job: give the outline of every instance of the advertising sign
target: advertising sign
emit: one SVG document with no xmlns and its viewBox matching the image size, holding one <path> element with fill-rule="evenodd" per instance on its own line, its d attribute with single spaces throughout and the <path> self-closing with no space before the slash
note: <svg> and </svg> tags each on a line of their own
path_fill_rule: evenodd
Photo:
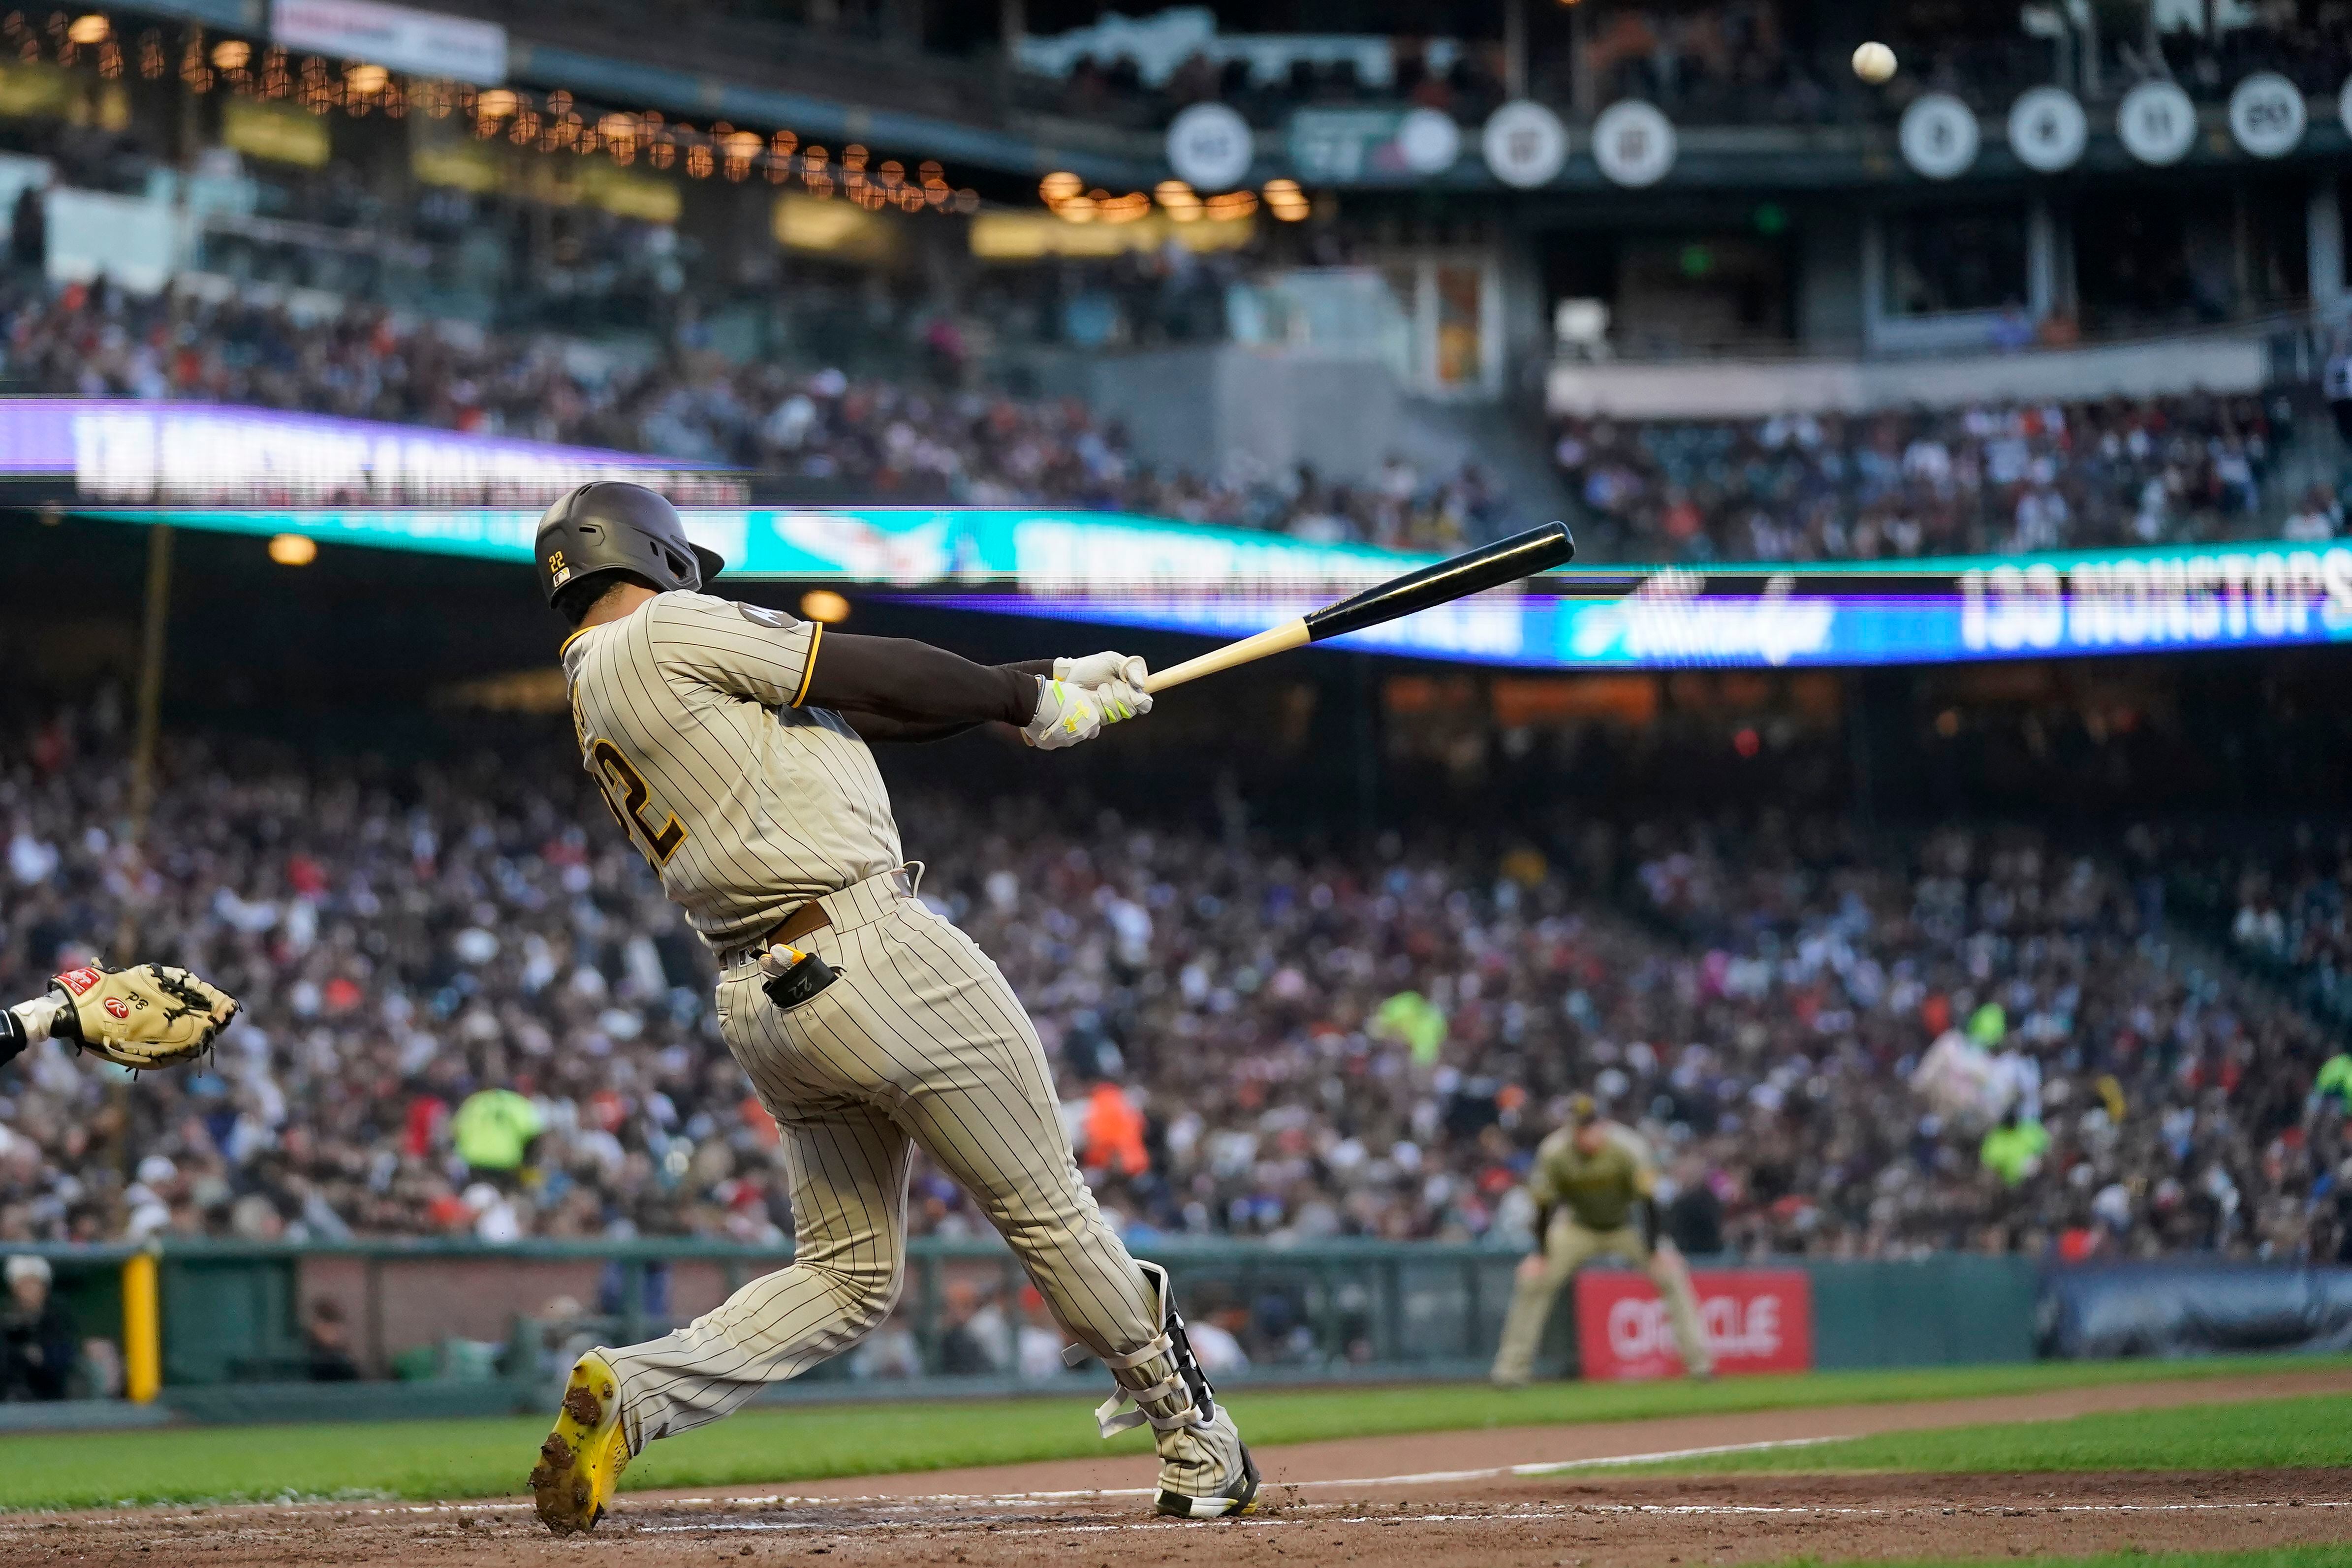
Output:
<svg viewBox="0 0 2352 1568">
<path fill-rule="evenodd" d="M 231 405 L 125 399 L 37 397 L 0 399 L 0 475 L 31 478 L 70 477 L 77 496 L 107 504 L 255 507 L 479 505 L 541 508 L 577 483 L 619 477 L 655 486 L 681 502 L 740 499 L 741 480 L 664 458 L 419 426 Z M 384 512 L 371 525 L 389 543 L 404 543 L 404 514 Z"/>
<path fill-rule="evenodd" d="M 1206 102 L 1189 106 L 1175 117 L 1167 132 L 1166 153 L 1171 169 L 1180 177 L 1202 191 L 1220 192 L 1242 184 L 1247 177 L 1255 154 L 1250 127 L 1236 111 L 1223 103 Z"/>
<path fill-rule="evenodd" d="M 421 76 L 493 85 L 505 79 L 508 62 L 508 35 L 500 25 L 367 0 L 270 0 L 269 30 L 272 40 L 294 49 L 378 64 Z"/>
<path fill-rule="evenodd" d="M 1628 99 L 1608 108 L 1596 121 L 1592 133 L 1594 160 L 1603 174 L 1616 184 L 1640 189 L 1655 184 L 1672 171 L 1678 148 L 1674 127 L 1663 112 L 1646 102 Z"/>
<path fill-rule="evenodd" d="M 1811 1370 L 1814 1356 L 1811 1277 L 1800 1269 L 1739 1269 L 1693 1271 L 1702 1331 L 1717 1373 L 1734 1374 Z M 1585 1269 L 1573 1281 L 1580 1361 L 1584 1379 L 1597 1381 L 1636 1381 L 1679 1375 L 1683 1370 L 1664 1304 L 1646 1275 L 1628 1269 Z"/>
<path fill-rule="evenodd" d="M 1979 151 L 1980 133 L 1975 112 L 1962 100 L 1948 93 L 1932 92 L 1919 97 L 1906 110 L 1898 124 L 1897 142 L 1906 161 L 1916 173 L 1931 180 L 1948 180 L 1959 176 L 1972 165 Z"/>
<path fill-rule="evenodd" d="M 1504 103 L 1487 119 L 1481 136 L 1482 153 L 1492 173 L 1505 184 L 1526 190 L 1545 184 L 1558 175 L 1566 163 L 1570 146 L 1568 132 L 1557 115 L 1542 104 L 1525 100 Z"/>
<path fill-rule="evenodd" d="M 1808 563 L 1801 578 L 1783 566 L 1727 564 L 1706 572 L 1580 565 L 1527 590 L 1480 595 L 1336 640 L 1346 647 L 1533 668 L 1807 668 L 2146 653 L 2352 642 L 2352 542 L 2305 545 L 2278 542 L 1907 562 Z M 1433 560 L 1433 556 L 1109 513 L 995 508 L 688 505 L 688 528 L 727 558 L 732 576 L 899 592 L 938 606 L 1230 637 L 1252 635 Z M 396 471 L 405 483 L 509 486 L 529 493 L 529 508 L 162 509 L 83 506 L 86 515 L 255 533 L 303 532 L 320 540 L 527 561 L 541 506 L 577 479 L 552 462 L 528 484 L 481 462 L 468 469 L 406 454 L 385 470 L 369 468 L 362 445 L 340 470 L 367 483 Z M 97 472 L 133 489 L 145 470 L 109 451 Z M 675 476 L 638 469 L 625 474 L 675 490 Z M 1 420 L 0 472 L 13 466 Z M 685 475 L 708 485 L 726 476 Z"/>
<path fill-rule="evenodd" d="M 2189 150 L 2196 137 L 2197 111 L 2185 91 L 2170 80 L 2152 79 L 2135 86 L 2124 98 L 2116 114 L 2117 132 L 2126 148 L 2139 162 L 2153 166 L 2166 166 L 2179 161 Z"/>
</svg>

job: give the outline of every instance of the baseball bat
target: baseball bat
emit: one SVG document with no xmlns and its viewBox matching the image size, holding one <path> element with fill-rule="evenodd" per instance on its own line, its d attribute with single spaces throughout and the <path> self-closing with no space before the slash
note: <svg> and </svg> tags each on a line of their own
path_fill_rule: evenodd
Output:
<svg viewBox="0 0 2352 1568">
<path fill-rule="evenodd" d="M 1295 647 L 1376 626 L 1452 600 L 1502 585 L 1564 563 L 1574 557 L 1574 543 L 1567 525 L 1558 521 L 1400 576 L 1288 622 L 1150 675 L 1144 688 L 1151 694 Z"/>
</svg>

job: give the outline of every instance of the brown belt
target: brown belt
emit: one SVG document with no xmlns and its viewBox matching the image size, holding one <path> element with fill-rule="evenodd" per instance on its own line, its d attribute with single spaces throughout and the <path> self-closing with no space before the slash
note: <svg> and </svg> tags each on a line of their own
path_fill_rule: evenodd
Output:
<svg viewBox="0 0 2352 1568">
<path fill-rule="evenodd" d="M 754 952 L 764 952 L 778 945 L 797 945 L 803 938 L 830 926 L 831 921 L 821 902 L 814 900 L 803 905 L 758 940 Z"/>
<path fill-rule="evenodd" d="M 730 961 L 737 962 L 754 957 L 779 944 L 796 945 L 804 938 L 831 926 L 831 920 L 819 900 L 810 900 Z M 916 881 L 901 868 L 890 874 L 892 889 L 899 897 L 913 897 Z"/>
</svg>

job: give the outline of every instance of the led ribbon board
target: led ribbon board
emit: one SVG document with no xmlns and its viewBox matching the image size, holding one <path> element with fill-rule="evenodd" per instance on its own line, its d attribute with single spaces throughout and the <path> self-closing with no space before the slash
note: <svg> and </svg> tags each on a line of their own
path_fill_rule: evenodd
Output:
<svg viewBox="0 0 2352 1568">
<path fill-rule="evenodd" d="M 2253 542 L 2002 557 L 1717 566 L 1702 573 L 1640 566 L 1580 566 L 1337 639 L 1334 643 L 1455 660 L 1538 668 L 1803 667 L 1909 663 L 2314 644 L 2352 640 L 2352 545 Z M 1437 557 L 1113 514 L 1010 509 L 688 507 L 688 533 L 729 560 L 730 576 L 877 589 L 946 606 L 1229 637 L 1258 631 Z M 504 509 L 190 510 L 81 508 L 88 516 L 466 554 L 527 563 L 539 511 Z"/>
</svg>

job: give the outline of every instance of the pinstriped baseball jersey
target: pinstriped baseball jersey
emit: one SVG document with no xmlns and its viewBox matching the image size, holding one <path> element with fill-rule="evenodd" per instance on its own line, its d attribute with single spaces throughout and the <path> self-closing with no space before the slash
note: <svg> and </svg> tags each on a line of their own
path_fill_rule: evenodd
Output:
<svg viewBox="0 0 2352 1568">
<path fill-rule="evenodd" d="M 854 1342 L 887 1314 L 902 1285 L 909 1149 L 916 1142 L 970 1192 L 1020 1259 L 1062 1325 L 1097 1354 L 1128 1361 L 1117 1375 L 1138 1401 L 1173 1419 L 1184 1396 L 1160 1329 L 1157 1293 L 1102 1216 L 1070 1152 L 1042 1044 L 1005 978 L 973 942 L 908 893 L 895 823 L 870 752 L 837 714 L 803 707 L 823 628 L 697 593 L 659 594 L 626 617 L 574 635 L 562 650 L 584 763 L 695 929 L 722 955 L 751 943 L 800 903 L 820 898 L 828 921 L 802 940 L 836 971 L 831 984 L 789 1005 L 770 995 L 756 963 L 740 957 L 722 975 L 717 1001 L 720 1035 L 779 1125 L 790 1175 L 796 1238 L 793 1263 L 735 1291 L 722 1306 L 662 1338 L 605 1352 L 619 1382 L 628 1447 L 708 1422 Z M 1164 1482 L 1194 1491 L 1220 1485 L 1240 1444 L 1228 1421 L 1214 1431 L 1181 1424 L 1156 1435 Z"/>
<path fill-rule="evenodd" d="M 904 859 L 887 794 L 869 749 L 837 712 L 802 706 L 821 646 L 822 627 L 768 609 L 693 593 L 661 593 L 625 618 L 573 633 L 562 653 L 583 763 L 625 831 L 656 868 L 667 893 L 715 952 L 741 947 L 769 931 L 802 902 L 891 870 Z"/>
</svg>

